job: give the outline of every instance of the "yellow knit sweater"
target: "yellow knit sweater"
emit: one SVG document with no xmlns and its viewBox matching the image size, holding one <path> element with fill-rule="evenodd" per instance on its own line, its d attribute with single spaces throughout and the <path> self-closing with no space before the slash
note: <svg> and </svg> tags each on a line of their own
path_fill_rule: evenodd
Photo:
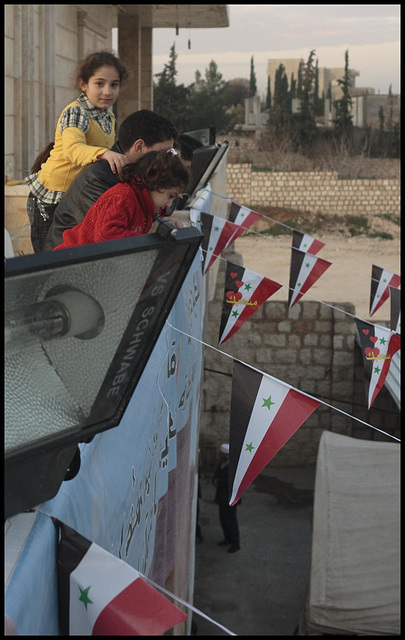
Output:
<svg viewBox="0 0 405 640">
<path fill-rule="evenodd" d="M 80 129 L 76 127 L 66 127 L 61 134 L 59 124 L 63 114 L 63 111 L 56 126 L 54 146 L 47 161 L 42 166 L 38 174 L 38 178 L 45 187 L 52 191 L 66 192 L 68 188 L 82 167 L 94 161 L 114 144 L 115 134 L 115 127 L 113 126 L 110 134 L 106 134 L 95 120 L 89 118 L 89 127 L 86 134 Z M 80 106 L 79 102 L 75 101 L 65 107 L 64 111 L 71 106 Z"/>
</svg>

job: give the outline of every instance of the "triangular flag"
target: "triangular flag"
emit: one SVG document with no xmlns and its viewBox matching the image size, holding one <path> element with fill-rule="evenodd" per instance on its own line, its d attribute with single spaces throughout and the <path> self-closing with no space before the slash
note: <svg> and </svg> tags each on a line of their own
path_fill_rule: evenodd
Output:
<svg viewBox="0 0 405 640">
<path fill-rule="evenodd" d="M 203 212 L 201 212 L 201 228 L 203 235 L 201 246 L 205 255 L 205 259 L 203 265 L 203 274 L 205 274 L 222 251 L 226 248 L 243 233 L 245 229 L 225 219 Z"/>
<path fill-rule="evenodd" d="M 398 289 L 390 287 L 391 312 L 390 315 L 390 329 L 401 335 L 401 293 Z"/>
<path fill-rule="evenodd" d="M 293 230 L 292 246 L 297 249 L 315 255 L 321 248 L 325 246 L 325 243 L 321 241 L 316 239 L 309 235 L 298 231 L 297 230 Z"/>
<path fill-rule="evenodd" d="M 331 263 L 313 255 L 299 250 L 292 247 L 292 253 L 290 274 L 289 309 L 308 291 L 331 264 Z"/>
<path fill-rule="evenodd" d="M 236 333 L 236 332 L 270 296 L 280 289 L 282 285 L 263 276 L 231 262 L 227 262 L 225 281 L 225 288 L 219 339 L 219 344 L 222 343 Z"/>
<path fill-rule="evenodd" d="M 192 203 L 191 208 L 195 210 L 200 212 L 205 211 L 203 212 L 209 213 L 211 209 L 211 192 L 207 190 L 203 190 L 199 195 L 197 199 Z"/>
<path fill-rule="evenodd" d="M 389 297 L 390 287 L 398 288 L 400 286 L 401 280 L 400 276 L 375 265 L 372 265 L 371 285 L 370 302 L 370 308 L 369 313 L 370 317 L 374 314 Z"/>
<path fill-rule="evenodd" d="M 240 205 L 233 201 L 231 203 L 229 214 L 229 219 L 230 221 L 247 229 L 256 221 L 263 218 L 263 216 L 251 210 L 244 206 Z"/>
<path fill-rule="evenodd" d="M 230 424 L 229 484 L 231 488 L 230 505 L 237 503 L 246 489 L 269 462 L 319 405 L 320 402 L 301 393 L 290 386 L 234 360 L 233 370 Z"/>
<path fill-rule="evenodd" d="M 137 571 L 123 561 L 91 542 L 63 523 L 55 522 L 61 534 L 57 552 L 59 604 L 59 622 L 61 635 L 111 635 L 115 636 L 130 635 L 161 635 L 174 626 L 187 619 L 187 616 L 156 590 L 147 583 Z"/>
<path fill-rule="evenodd" d="M 385 327 L 366 322 L 355 317 L 358 330 L 363 361 L 366 374 L 370 379 L 368 397 L 368 408 L 370 408 L 383 385 L 387 376 L 391 362 L 392 357 L 400 348 L 401 340 L 399 335 Z"/>
</svg>

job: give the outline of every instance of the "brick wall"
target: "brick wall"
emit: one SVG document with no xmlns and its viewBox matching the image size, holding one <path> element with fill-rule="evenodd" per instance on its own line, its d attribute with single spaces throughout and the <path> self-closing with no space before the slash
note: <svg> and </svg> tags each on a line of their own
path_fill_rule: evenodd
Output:
<svg viewBox="0 0 405 640">
<path fill-rule="evenodd" d="M 277 207 L 303 211 L 321 212 L 325 214 L 356 215 L 389 214 L 400 215 L 400 183 L 398 179 L 340 179 L 337 172 L 278 172 L 254 170 L 251 164 L 228 164 L 227 173 L 227 194 L 246 206 L 257 207 Z"/>
<path fill-rule="evenodd" d="M 359 438 L 389 440 L 385 436 L 349 417 L 354 416 L 397 437 L 399 436 L 399 412 L 389 393 L 383 388 L 371 409 L 367 410 L 367 396 L 361 352 L 356 343 L 356 326 L 353 318 L 354 310 L 352 303 L 326 304 L 302 300 L 288 311 L 288 302 L 267 300 L 234 336 L 218 347 L 218 340 L 224 287 L 225 261 L 220 260 L 215 297 L 208 305 L 207 331 L 205 341 L 216 349 L 206 349 L 200 436 L 202 467 L 207 471 L 213 469 L 218 461 L 218 451 L 221 443 L 229 441 L 231 389 L 233 357 L 281 380 L 323 402 L 273 459 L 270 464 L 278 467 L 301 466 L 315 463 L 321 434 L 324 429 Z M 228 260 L 242 264 L 242 257 L 230 251 L 221 255 Z M 345 412 L 347 416 L 335 409 Z"/>
</svg>

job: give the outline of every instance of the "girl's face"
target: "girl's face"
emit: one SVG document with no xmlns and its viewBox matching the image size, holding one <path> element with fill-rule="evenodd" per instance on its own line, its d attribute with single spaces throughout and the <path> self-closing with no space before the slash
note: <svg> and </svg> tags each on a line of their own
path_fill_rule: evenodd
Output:
<svg viewBox="0 0 405 640">
<path fill-rule="evenodd" d="M 175 199 L 181 195 L 181 189 L 175 188 L 169 189 L 149 192 L 155 207 L 155 213 L 159 213 L 160 210 L 166 207 L 170 207 Z"/>
<path fill-rule="evenodd" d="M 104 65 L 98 69 L 89 79 L 88 84 L 80 79 L 79 84 L 81 90 L 86 93 L 87 97 L 94 107 L 102 109 L 106 109 L 112 106 L 118 98 L 120 87 L 120 80 L 118 70 L 113 66 Z"/>
</svg>

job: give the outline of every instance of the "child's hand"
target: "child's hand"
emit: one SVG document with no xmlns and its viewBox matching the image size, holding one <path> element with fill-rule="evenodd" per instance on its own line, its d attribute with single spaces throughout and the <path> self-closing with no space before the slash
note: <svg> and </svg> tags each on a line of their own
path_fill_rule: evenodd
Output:
<svg viewBox="0 0 405 640">
<path fill-rule="evenodd" d="M 129 161 L 126 155 L 122 154 L 109 150 L 108 150 L 98 157 L 98 159 L 104 159 L 108 161 L 110 166 L 111 170 L 114 174 L 119 172 L 125 165 L 129 163 Z"/>
</svg>

